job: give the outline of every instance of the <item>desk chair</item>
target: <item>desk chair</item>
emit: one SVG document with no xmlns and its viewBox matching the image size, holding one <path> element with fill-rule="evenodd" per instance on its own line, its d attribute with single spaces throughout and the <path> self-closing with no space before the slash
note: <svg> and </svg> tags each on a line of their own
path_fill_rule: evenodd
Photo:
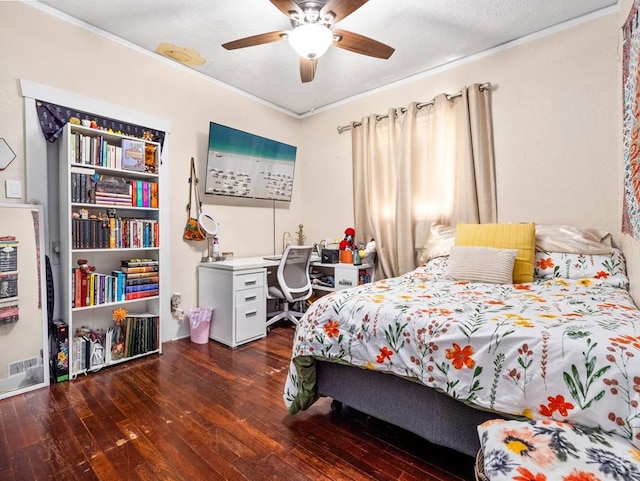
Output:
<svg viewBox="0 0 640 481">
<path fill-rule="evenodd" d="M 267 327 L 280 320 L 287 319 L 296 324 L 302 313 L 290 310 L 291 305 L 299 301 L 303 301 L 311 297 L 313 291 L 309 271 L 309 267 L 311 260 L 312 246 L 288 246 L 283 254 L 277 269 L 277 284 L 269 286 L 267 299 L 278 299 L 283 306 L 282 310 L 267 313 L 267 317 L 271 317 L 267 322 Z"/>
</svg>

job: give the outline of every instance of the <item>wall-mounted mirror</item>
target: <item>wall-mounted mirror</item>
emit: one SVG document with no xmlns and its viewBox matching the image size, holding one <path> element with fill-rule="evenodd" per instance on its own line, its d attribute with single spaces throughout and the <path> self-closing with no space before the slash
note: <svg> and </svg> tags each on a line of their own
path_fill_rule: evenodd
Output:
<svg viewBox="0 0 640 481">
<path fill-rule="evenodd" d="M 0 204 L 0 399 L 49 385 L 49 361 L 47 336 L 48 316 L 46 288 L 45 254 L 43 248 L 42 206 L 17 204 Z"/>
</svg>

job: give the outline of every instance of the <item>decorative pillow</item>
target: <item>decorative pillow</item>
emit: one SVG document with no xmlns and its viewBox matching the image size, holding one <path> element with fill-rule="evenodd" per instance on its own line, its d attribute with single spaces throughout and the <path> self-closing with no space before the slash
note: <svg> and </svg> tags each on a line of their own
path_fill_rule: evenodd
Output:
<svg viewBox="0 0 640 481">
<path fill-rule="evenodd" d="M 490 481 L 538 480 L 576 480 L 640 480 L 640 450 L 623 437 L 594 428 L 588 428 L 555 421 L 525 421 L 501 420 L 495 419 L 477 426 L 484 459 L 484 473 Z"/>
<path fill-rule="evenodd" d="M 629 285 L 626 269 L 624 256 L 619 249 L 612 248 L 611 253 L 604 255 L 586 255 L 561 252 L 536 252 L 534 274 L 534 278 L 545 280 L 557 278 L 572 279 L 588 279 L 603 284 L 628 289 Z"/>
<path fill-rule="evenodd" d="M 454 246 L 456 232 L 456 228 L 452 226 L 448 226 L 436 223 L 432 223 L 423 248 L 422 254 L 419 260 L 422 263 L 437 257 L 448 256 L 452 247 Z"/>
<path fill-rule="evenodd" d="M 512 283 L 514 262 L 518 253 L 518 249 L 499 249 L 491 247 L 459 246 L 454 246 L 450 252 L 448 266 L 445 273 L 445 278 L 460 281 L 503 284 Z"/>
<path fill-rule="evenodd" d="M 502 249 L 517 249 L 518 253 L 515 260 L 513 274 L 513 283 L 520 283 L 533 282 L 533 274 L 535 255 L 535 224 L 531 223 L 511 224 L 506 223 L 498 224 L 465 224 L 459 223 L 456 228 L 455 246 L 477 246 L 492 247 Z"/>
<path fill-rule="evenodd" d="M 610 233 L 591 228 L 576 227 L 568 225 L 542 224 L 536 224 L 536 248 L 538 251 L 557 252 L 563 252 L 581 254 L 607 254 L 611 253 L 613 248 L 611 244 Z"/>
</svg>

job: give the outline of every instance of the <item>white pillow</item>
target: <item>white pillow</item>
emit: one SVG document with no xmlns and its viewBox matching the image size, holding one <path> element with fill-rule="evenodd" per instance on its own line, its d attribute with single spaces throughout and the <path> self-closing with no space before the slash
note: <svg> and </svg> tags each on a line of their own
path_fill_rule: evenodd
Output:
<svg viewBox="0 0 640 481">
<path fill-rule="evenodd" d="M 420 259 L 420 264 L 436 257 L 448 256 L 452 247 L 454 246 L 456 231 L 456 227 L 433 223 L 432 223 L 427 236 Z"/>
<path fill-rule="evenodd" d="M 536 224 L 536 251 L 561 252 L 579 254 L 609 254 L 613 251 L 609 233 L 592 228 L 577 227 L 569 225 L 543 224 Z"/>
<path fill-rule="evenodd" d="M 501 249 L 490 247 L 464 246 L 454 246 L 450 251 L 448 266 L 445 272 L 445 278 L 460 281 L 503 284 L 513 283 L 513 268 L 518 249 Z"/>
</svg>

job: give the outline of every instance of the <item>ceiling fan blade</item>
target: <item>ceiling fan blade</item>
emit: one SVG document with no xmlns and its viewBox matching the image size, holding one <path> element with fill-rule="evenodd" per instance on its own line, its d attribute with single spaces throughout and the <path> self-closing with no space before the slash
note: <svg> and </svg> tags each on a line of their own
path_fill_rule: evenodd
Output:
<svg viewBox="0 0 640 481">
<path fill-rule="evenodd" d="M 282 13 L 288 17 L 290 17 L 290 12 L 294 11 L 301 15 L 302 15 L 302 11 L 296 3 L 292 0 L 270 0 L 272 4 L 278 8 Z"/>
<path fill-rule="evenodd" d="M 334 30 L 332 34 L 339 36 L 339 40 L 334 41 L 333 45 L 340 48 L 360 54 L 383 59 L 387 59 L 394 53 L 395 49 L 387 45 L 362 35 L 343 30 Z"/>
<path fill-rule="evenodd" d="M 283 39 L 283 35 L 288 33 L 282 29 L 281 31 L 277 31 L 265 33 L 247 37 L 226 43 L 222 45 L 225 49 L 230 50 L 270 43 L 279 41 Z"/>
<path fill-rule="evenodd" d="M 328 0 L 322 8 L 321 11 L 321 19 L 327 12 L 331 11 L 335 16 L 331 23 L 336 23 L 345 18 L 363 5 L 369 1 L 367 0 Z"/>
<path fill-rule="evenodd" d="M 317 59 L 309 59 L 305 57 L 300 57 L 300 71 L 301 81 L 304 83 L 310 82 L 314 80 L 316 70 L 317 66 Z"/>
</svg>

